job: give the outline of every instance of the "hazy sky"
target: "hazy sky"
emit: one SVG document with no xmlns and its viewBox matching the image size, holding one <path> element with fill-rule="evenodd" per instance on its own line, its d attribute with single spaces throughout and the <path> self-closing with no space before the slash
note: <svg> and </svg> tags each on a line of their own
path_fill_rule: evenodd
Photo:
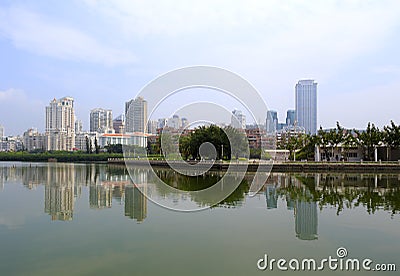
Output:
<svg viewBox="0 0 400 276">
<path fill-rule="evenodd" d="M 337 120 L 346 127 L 364 128 L 368 121 L 374 121 L 380 128 L 391 120 L 400 124 L 400 0 L 356 1 L 279 1 L 217 1 L 130 1 L 4 1 L 0 2 L 0 124 L 5 126 L 6 134 L 18 134 L 32 126 L 44 130 L 45 106 L 55 97 L 71 96 L 75 98 L 77 117 L 84 121 L 84 128 L 88 129 L 89 110 L 96 107 L 112 108 L 115 117 L 124 111 L 124 102 L 135 96 L 144 85 L 162 73 L 181 67 L 195 65 L 212 65 L 234 71 L 248 80 L 260 91 L 269 108 L 277 110 L 280 121 L 284 121 L 286 110 L 294 108 L 294 86 L 299 79 L 312 78 L 318 82 L 318 125 L 332 128 Z"/>
</svg>

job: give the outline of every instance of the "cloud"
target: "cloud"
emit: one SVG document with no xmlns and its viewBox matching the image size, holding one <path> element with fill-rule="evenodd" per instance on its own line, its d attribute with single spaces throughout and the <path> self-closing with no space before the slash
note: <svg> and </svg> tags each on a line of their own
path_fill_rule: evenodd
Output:
<svg viewBox="0 0 400 276">
<path fill-rule="evenodd" d="M 102 43 L 91 36 L 79 30 L 70 27 L 65 24 L 59 23 L 52 19 L 46 18 L 38 14 L 20 7 L 0 8 L 0 34 L 10 40 L 16 48 L 28 51 L 32 53 L 64 60 L 80 61 L 108 65 L 129 64 L 135 62 L 136 58 L 131 52 L 123 49 L 116 49 Z"/>
</svg>

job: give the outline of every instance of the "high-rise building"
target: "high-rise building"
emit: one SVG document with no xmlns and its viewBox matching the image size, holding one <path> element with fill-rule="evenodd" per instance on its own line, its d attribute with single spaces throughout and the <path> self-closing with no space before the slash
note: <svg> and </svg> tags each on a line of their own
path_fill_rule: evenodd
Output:
<svg viewBox="0 0 400 276">
<path fill-rule="evenodd" d="M 115 131 L 115 133 L 120 134 L 124 134 L 125 132 L 125 115 L 123 114 L 121 114 L 113 120 L 113 127 Z"/>
<path fill-rule="evenodd" d="M 66 150 L 70 151 L 74 149 L 75 145 L 75 126 L 74 103 L 74 99 L 70 97 L 65 97 L 58 100 L 55 99 L 50 102 L 49 106 L 46 107 L 46 150 Z"/>
<path fill-rule="evenodd" d="M 158 119 L 158 123 L 157 127 L 160 129 L 164 128 L 167 124 L 167 119 L 165 118 L 160 118 L 162 119 Z"/>
<path fill-rule="evenodd" d="M 266 125 L 266 129 L 267 133 L 272 133 L 278 130 L 278 119 L 277 112 L 272 110 L 268 110 L 270 111 L 267 111 Z"/>
<path fill-rule="evenodd" d="M 4 128 L 1 124 L 0 126 L 0 138 L 1 140 L 4 136 Z"/>
<path fill-rule="evenodd" d="M 126 102 L 125 106 L 126 128 L 126 132 L 137 132 L 146 133 L 147 123 L 147 101 L 142 97 L 138 97 L 135 99 L 133 99 L 127 102 Z"/>
<path fill-rule="evenodd" d="M 287 126 L 294 126 L 295 122 L 296 114 L 295 110 L 287 110 L 286 123 Z"/>
<path fill-rule="evenodd" d="M 174 129 L 180 129 L 181 127 L 181 121 L 179 116 L 177 115 L 173 115 L 173 117 L 168 119 L 167 122 L 167 126 Z"/>
<path fill-rule="evenodd" d="M 112 132 L 113 128 L 112 110 L 109 110 L 101 108 L 96 108 L 90 111 L 90 132 L 107 133 Z"/>
<path fill-rule="evenodd" d="M 236 109 L 232 111 L 231 122 L 231 126 L 234 128 L 241 129 L 245 129 L 246 127 L 246 118 L 242 111 Z"/>
<path fill-rule="evenodd" d="M 296 119 L 299 126 L 304 128 L 307 133 L 311 134 L 315 134 L 317 129 L 317 83 L 313 80 L 299 80 L 295 87 L 296 116 Z"/>
<path fill-rule="evenodd" d="M 83 130 L 83 125 L 82 120 L 76 120 L 75 123 L 75 131 L 76 135 L 77 133 L 81 133 Z"/>
<path fill-rule="evenodd" d="M 187 118 L 183 117 L 182 119 L 181 117 L 181 126 L 182 128 L 186 128 L 189 124 L 189 122 Z"/>
<path fill-rule="evenodd" d="M 150 120 L 148 121 L 147 132 L 150 134 L 157 134 L 157 124 L 158 122 L 154 120 Z"/>
</svg>

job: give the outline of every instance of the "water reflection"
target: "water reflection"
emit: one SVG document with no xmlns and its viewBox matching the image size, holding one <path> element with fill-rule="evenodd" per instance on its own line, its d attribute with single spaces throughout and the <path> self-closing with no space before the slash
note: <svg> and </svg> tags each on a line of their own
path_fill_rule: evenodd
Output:
<svg viewBox="0 0 400 276">
<path fill-rule="evenodd" d="M 163 199 L 177 202 L 188 201 L 196 203 L 200 206 L 209 205 L 211 201 L 206 198 L 179 196 L 172 194 L 167 194 L 157 189 L 149 172 L 139 167 L 135 174 L 145 186 L 137 186 L 133 184 L 127 171 L 123 166 L 91 164 L 31 164 L 3 163 L 0 167 L 0 190 L 4 190 L 5 185 L 22 183 L 27 189 L 36 190 L 40 185 L 44 185 L 44 212 L 50 215 L 52 220 L 71 221 L 74 217 L 75 200 L 82 196 L 82 189 L 87 191 L 90 208 L 99 210 L 111 208 L 113 204 L 124 205 L 123 215 L 139 223 L 145 221 L 148 214 L 147 199 L 144 194 L 155 195 Z M 335 208 L 338 215 L 346 208 L 364 207 L 370 215 L 381 209 L 390 212 L 392 217 L 400 212 L 400 174 L 394 174 L 295 174 L 273 173 L 264 185 L 261 191 L 265 196 L 267 210 L 273 210 L 279 208 L 278 204 L 286 204 L 286 209 L 293 211 L 295 223 L 294 227 L 296 236 L 303 240 L 313 240 L 318 238 L 318 217 L 319 211 L 328 206 Z M 169 170 L 161 169 L 156 171 L 157 176 L 164 180 L 172 186 L 181 190 L 190 191 L 208 187 L 222 178 L 223 172 L 214 172 L 202 176 L 190 177 L 181 175 Z M 249 189 L 249 185 L 253 180 L 254 175 L 248 173 L 239 187 L 228 198 L 212 208 L 237 208 L 243 204 Z M 229 182 L 223 184 L 229 185 Z"/>
</svg>

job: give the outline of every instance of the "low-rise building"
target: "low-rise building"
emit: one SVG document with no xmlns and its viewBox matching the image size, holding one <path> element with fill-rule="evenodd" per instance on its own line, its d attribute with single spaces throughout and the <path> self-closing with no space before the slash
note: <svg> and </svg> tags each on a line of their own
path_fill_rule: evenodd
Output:
<svg viewBox="0 0 400 276">
<path fill-rule="evenodd" d="M 45 144 L 46 136 L 43 134 L 38 132 L 37 128 L 32 128 L 23 133 L 23 141 L 24 149 L 30 152 L 39 150 L 44 151 L 45 149 Z"/>
<path fill-rule="evenodd" d="M 99 142 L 100 147 L 104 148 L 108 145 L 114 145 L 118 144 L 125 145 L 133 145 L 145 148 L 146 146 L 147 148 L 147 135 L 143 133 L 139 132 L 133 132 L 135 133 L 123 134 L 101 134 L 99 138 Z"/>
</svg>

